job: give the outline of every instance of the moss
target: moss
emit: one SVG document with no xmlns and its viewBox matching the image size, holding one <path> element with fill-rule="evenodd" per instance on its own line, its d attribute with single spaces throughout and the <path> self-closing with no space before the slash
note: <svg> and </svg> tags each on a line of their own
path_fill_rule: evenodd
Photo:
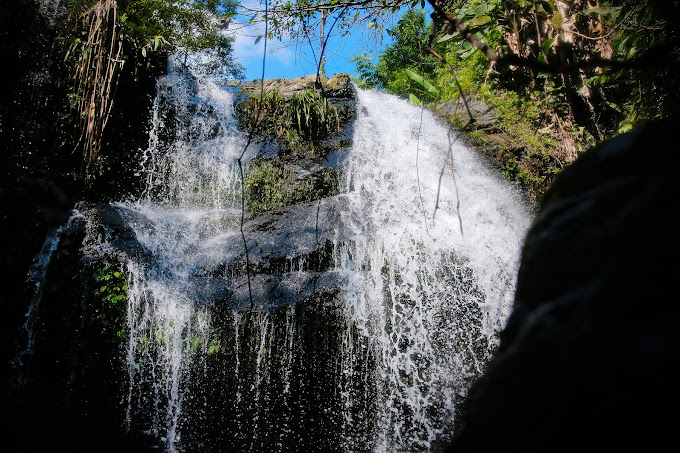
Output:
<svg viewBox="0 0 680 453">
<path fill-rule="evenodd" d="M 251 212 L 262 212 L 277 208 L 316 200 L 337 194 L 339 190 L 339 177 L 338 170 L 333 168 L 325 168 L 300 178 L 296 178 L 296 172 L 293 166 L 277 159 L 260 158 L 252 161 L 248 167 L 245 184 L 246 194 L 246 205 Z"/>
<path fill-rule="evenodd" d="M 304 170 L 313 162 L 323 165 L 319 158 L 351 148 L 352 140 L 346 137 L 346 127 L 355 117 L 350 80 L 347 74 L 336 74 L 332 79 L 322 77 L 323 89 L 318 91 L 312 88 L 317 78 L 309 77 L 287 80 L 269 80 L 264 83 L 265 90 L 262 96 L 253 84 L 242 84 L 244 100 L 234 106 L 241 130 L 251 131 L 266 144 L 267 156 L 255 158 L 248 164 L 245 180 L 245 203 L 250 212 L 261 212 L 295 204 L 308 202 L 337 194 L 339 190 L 339 174 L 337 169 L 324 167 L 310 173 Z"/>
<path fill-rule="evenodd" d="M 545 125 L 544 110 L 538 100 L 527 99 L 512 92 L 485 89 L 479 91 L 478 96 L 487 104 L 492 106 L 497 119 L 492 125 L 486 124 L 479 126 L 475 123 L 468 125 L 466 119 L 460 114 L 445 119 L 459 129 L 468 144 L 481 150 L 508 180 L 518 183 L 530 198 L 535 201 L 539 201 L 557 174 L 563 169 L 567 162 L 558 156 L 563 155 L 561 142 L 549 132 L 540 128 Z"/>
<path fill-rule="evenodd" d="M 287 192 L 286 188 L 290 186 L 294 179 L 293 173 L 289 166 L 281 161 L 273 159 L 255 159 L 249 163 L 245 181 L 246 205 L 251 212 L 260 212 L 269 210 L 286 205 Z"/>
<path fill-rule="evenodd" d="M 351 89 L 351 79 L 349 75 L 345 73 L 337 73 L 327 80 L 323 82 L 323 87 L 324 91 L 333 94 L 337 94 L 341 95 L 345 94 L 347 90 Z"/>
</svg>

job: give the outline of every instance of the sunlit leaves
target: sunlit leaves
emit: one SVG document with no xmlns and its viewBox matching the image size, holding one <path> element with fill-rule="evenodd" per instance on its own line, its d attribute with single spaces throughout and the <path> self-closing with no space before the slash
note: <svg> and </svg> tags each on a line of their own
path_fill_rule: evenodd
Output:
<svg viewBox="0 0 680 453">
<path fill-rule="evenodd" d="M 552 16 L 551 21 L 552 26 L 556 29 L 561 29 L 564 23 L 564 17 L 559 11 Z"/>
<path fill-rule="evenodd" d="M 406 74 L 414 81 L 419 85 L 423 87 L 423 89 L 429 93 L 434 95 L 438 94 L 438 89 L 420 75 L 409 69 L 405 69 Z"/>
<path fill-rule="evenodd" d="M 274 37 L 297 41 L 298 44 L 307 45 L 320 49 L 325 39 L 329 37 L 341 37 L 350 35 L 353 30 L 369 31 L 366 36 L 374 35 L 375 42 L 380 42 L 382 38 L 382 33 L 391 18 L 400 13 L 403 6 L 412 3 L 420 5 L 421 0 L 371 0 L 367 1 L 349 0 L 271 0 L 269 12 L 270 26 Z M 257 13 L 257 21 L 263 21 L 263 9 Z M 373 41 L 373 36 L 367 39 Z"/>
<path fill-rule="evenodd" d="M 488 23 L 492 20 L 490 16 L 486 15 L 482 15 L 474 18 L 467 22 L 467 26 L 474 27 L 484 25 Z"/>
<path fill-rule="evenodd" d="M 119 19 L 126 39 L 138 48 L 144 54 L 164 48 L 182 48 L 188 51 L 200 50 L 210 48 L 216 42 L 221 23 L 218 18 L 227 19 L 235 14 L 235 3 L 231 0 L 130 0 L 124 4 Z"/>
</svg>

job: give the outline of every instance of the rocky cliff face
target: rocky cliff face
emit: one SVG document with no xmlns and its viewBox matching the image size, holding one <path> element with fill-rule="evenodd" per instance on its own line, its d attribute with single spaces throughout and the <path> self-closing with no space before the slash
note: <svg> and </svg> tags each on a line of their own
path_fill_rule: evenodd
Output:
<svg viewBox="0 0 680 453">
<path fill-rule="evenodd" d="M 679 160 L 676 142 L 678 120 L 666 120 L 629 133 L 586 153 L 560 175 L 549 193 L 526 239 L 513 312 L 503 333 L 501 346 L 488 368 L 470 394 L 467 419 L 450 452 L 505 451 L 576 451 L 584 448 L 607 450 L 630 449 L 659 450 L 674 440 L 675 418 L 672 414 L 679 400 L 674 360 L 680 348 L 677 321 L 679 311 L 674 294 L 674 281 L 680 270 L 677 259 L 680 243 L 672 211 L 677 204 L 675 184 Z"/>
<path fill-rule="evenodd" d="M 241 100 L 235 106 L 241 128 L 254 134 L 254 145 L 261 151 L 249 163 L 245 171 L 245 203 L 250 215 L 244 227 L 255 284 L 250 286 L 259 289 L 254 299 L 276 304 L 293 304 L 319 291 L 333 291 L 337 284 L 328 271 L 332 264 L 333 241 L 338 240 L 339 210 L 343 197 L 340 192 L 341 166 L 351 146 L 352 126 L 355 115 L 355 94 L 348 75 L 339 74 L 331 78 L 322 78 L 321 92 L 314 88 L 316 77 L 310 76 L 287 80 L 265 80 L 264 91 L 260 96 L 260 85 L 256 83 L 243 83 Z M 231 275 L 246 264 L 244 254 L 239 252 L 233 262 L 224 262 L 205 272 L 213 274 L 229 269 Z M 230 291 L 232 299 L 247 302 L 249 295 L 243 292 L 246 286 L 236 278 Z M 227 250 L 238 250 L 244 247 L 237 237 Z M 304 271 L 305 278 L 301 279 L 301 273 L 289 274 L 293 270 Z M 255 128 L 252 123 L 256 115 L 260 116 Z"/>
<path fill-rule="evenodd" d="M 309 410 L 296 421 L 310 429 L 333 433 L 337 426 L 322 426 L 322 410 L 340 402 L 330 397 L 340 376 L 321 379 L 334 365 L 328 351 L 337 349 L 338 333 L 344 322 L 337 295 L 339 282 L 329 270 L 332 263 L 332 240 L 338 239 L 338 205 L 344 199 L 339 189 L 340 165 L 351 145 L 354 93 L 347 75 L 323 80 L 324 96 L 314 95 L 312 78 L 276 82 L 276 102 L 269 105 L 260 129 L 254 131 L 253 142 L 260 152 L 245 169 L 247 213 L 243 227 L 249 252 L 250 286 L 243 243 L 239 235 L 227 236 L 220 245 L 222 255 L 197 268 L 191 278 L 198 300 L 214 308 L 214 315 L 222 321 L 216 335 L 226 344 L 236 337 L 244 362 L 234 373 L 255 382 L 261 369 L 247 369 L 246 358 L 252 356 L 258 364 L 262 354 L 258 336 L 267 334 L 267 323 L 292 327 L 267 345 L 272 364 L 281 365 L 295 337 L 297 362 L 289 364 L 300 383 L 291 383 L 293 396 L 283 393 L 284 376 L 272 375 L 271 424 L 286 410 L 294 397 Z M 16 416 L 10 425 L 16 439 L 22 438 L 26 448 L 44 446 L 44 438 L 70 437 L 72 450 L 148 451 L 157 441 L 135 433 L 123 438 L 120 402 L 125 399 L 125 362 L 121 350 L 125 311 L 125 285 L 120 276 L 128 259 L 135 257 L 153 258 L 128 225 L 150 223 L 147 218 L 128 209 L 94 202 L 78 204 L 76 217 L 60 232 L 54 249 L 44 259 L 45 281 L 24 282 L 30 263 L 18 257 L 23 240 L 9 248 L 8 263 L 14 264 L 12 294 L 16 298 L 3 325 L 6 364 L 15 359 L 26 342 L 37 344 L 36 353 L 21 355 L 20 367 L 3 370 L 3 386 L 11 396 L 6 402 Z M 3 245 L 13 244 L 10 236 L 24 230 L 32 233 L 31 250 L 22 250 L 21 257 L 35 257 L 47 233 L 65 225 L 74 202 L 52 184 L 26 178 L 0 192 L 8 229 L 2 239 Z M 223 394 L 210 395 L 211 407 L 184 402 L 186 417 L 203 418 L 206 411 L 222 414 L 206 435 L 211 443 L 241 442 L 245 449 L 251 440 L 245 433 L 263 428 L 235 426 L 232 421 L 253 409 L 233 405 Z M 231 374 L 218 371 L 216 376 L 194 376 L 197 393 L 238 386 Z M 309 107 L 308 119 L 323 134 L 309 135 L 306 120 L 293 124 L 276 123 L 277 115 L 285 114 L 292 107 Z M 247 83 L 243 88 L 239 110 L 244 126 L 256 103 Z M 30 325 L 36 318 L 27 315 L 28 324 L 22 328 L 26 308 L 34 294 L 39 294 L 39 327 Z M 211 353 L 211 359 L 234 365 L 230 350 Z M 337 435 L 304 440 L 336 448 Z M 93 255 L 84 251 L 93 241 L 107 244 Z M 259 389 L 243 391 L 244 400 L 257 398 Z M 313 109 L 324 103 L 326 118 L 321 118 Z M 35 426 L 42 430 L 41 438 L 30 437 Z M 318 122 L 331 119 L 330 127 L 319 127 Z M 196 435 L 187 427 L 186 439 Z M 279 306 L 285 309 L 268 318 Z"/>
</svg>

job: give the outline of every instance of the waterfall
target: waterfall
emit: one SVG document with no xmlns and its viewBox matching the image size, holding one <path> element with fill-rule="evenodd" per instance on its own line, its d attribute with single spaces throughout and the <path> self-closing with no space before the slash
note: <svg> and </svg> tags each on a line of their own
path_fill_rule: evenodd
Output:
<svg viewBox="0 0 680 453">
<path fill-rule="evenodd" d="M 58 227 L 48 234 L 39 252 L 35 257 L 27 275 L 27 281 L 32 289 L 32 296 L 25 317 L 25 321 L 21 329 L 26 338 L 26 345 L 17 354 L 12 362 L 12 366 L 20 370 L 17 384 L 21 386 L 23 378 L 21 375 L 21 370 L 25 365 L 25 361 L 30 359 L 33 352 L 35 340 L 35 327 L 42 298 L 44 284 L 46 277 L 47 269 L 53 254 L 59 244 L 63 231 L 69 227 L 75 217 L 76 213 L 68 219 L 66 224 Z"/>
<path fill-rule="evenodd" d="M 429 113 L 394 96 L 358 89 L 353 144 L 346 159 L 336 161 L 342 175 L 340 195 L 250 218 L 246 238 L 257 274 L 247 281 L 240 228 L 241 184 L 237 161 L 247 141 L 236 126 L 233 91 L 174 68 L 159 81 L 148 148 L 144 153 L 140 173 L 146 180 L 141 197 L 114 204 L 145 253 L 123 253 L 128 280 L 124 356 L 126 372 L 124 424 L 130 433 L 142 433 L 166 451 L 433 451 L 449 440 L 457 419 L 457 408 L 496 347 L 498 334 L 510 311 L 523 236 L 530 218 L 517 193 L 494 174 L 479 157 Z M 265 226 L 280 220 L 297 226 L 301 232 L 274 233 Z M 255 253 L 271 244 L 279 255 L 266 257 Z M 301 250 L 298 246 L 315 235 L 314 250 Z M 257 147 L 252 145 L 243 157 L 244 164 L 257 155 Z M 253 308 L 247 301 L 247 284 L 252 284 Z M 318 263 L 327 251 L 330 257 L 325 270 Z M 327 247 L 318 240 L 321 228 L 329 239 Z M 261 294 L 281 294 L 276 300 L 263 300 Z"/>
<path fill-rule="evenodd" d="M 521 242 L 527 227 L 528 216 L 516 194 L 497 178 L 471 150 L 467 148 L 429 113 L 395 97 L 371 91 L 358 90 L 358 117 L 355 125 L 354 142 L 344 177 L 350 206 L 342 212 L 342 219 L 351 225 L 357 236 L 355 243 L 339 248 L 340 266 L 348 277 L 344 290 L 351 318 L 366 338 L 375 344 L 378 366 L 374 386 L 384 410 L 379 413 L 377 451 L 408 451 L 429 449 L 455 414 L 455 405 L 463 398 L 472 379 L 478 376 L 496 345 L 497 335 L 510 311 Z"/>
</svg>

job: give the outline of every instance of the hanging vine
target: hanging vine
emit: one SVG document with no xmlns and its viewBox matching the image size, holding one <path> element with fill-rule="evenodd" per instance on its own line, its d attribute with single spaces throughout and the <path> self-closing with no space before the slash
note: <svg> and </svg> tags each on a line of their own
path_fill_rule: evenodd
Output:
<svg viewBox="0 0 680 453">
<path fill-rule="evenodd" d="M 78 56 L 75 63 L 74 86 L 71 104 L 77 115 L 79 128 L 79 137 L 73 152 L 81 151 L 83 156 L 83 166 L 86 190 L 91 186 L 102 145 L 102 138 L 113 103 L 113 93 L 124 61 L 121 57 L 122 51 L 122 42 L 117 25 L 117 0 L 99 0 L 81 14 L 79 19 L 83 30 L 85 30 L 84 39 L 76 39 L 68 53 L 75 52 Z"/>
</svg>

